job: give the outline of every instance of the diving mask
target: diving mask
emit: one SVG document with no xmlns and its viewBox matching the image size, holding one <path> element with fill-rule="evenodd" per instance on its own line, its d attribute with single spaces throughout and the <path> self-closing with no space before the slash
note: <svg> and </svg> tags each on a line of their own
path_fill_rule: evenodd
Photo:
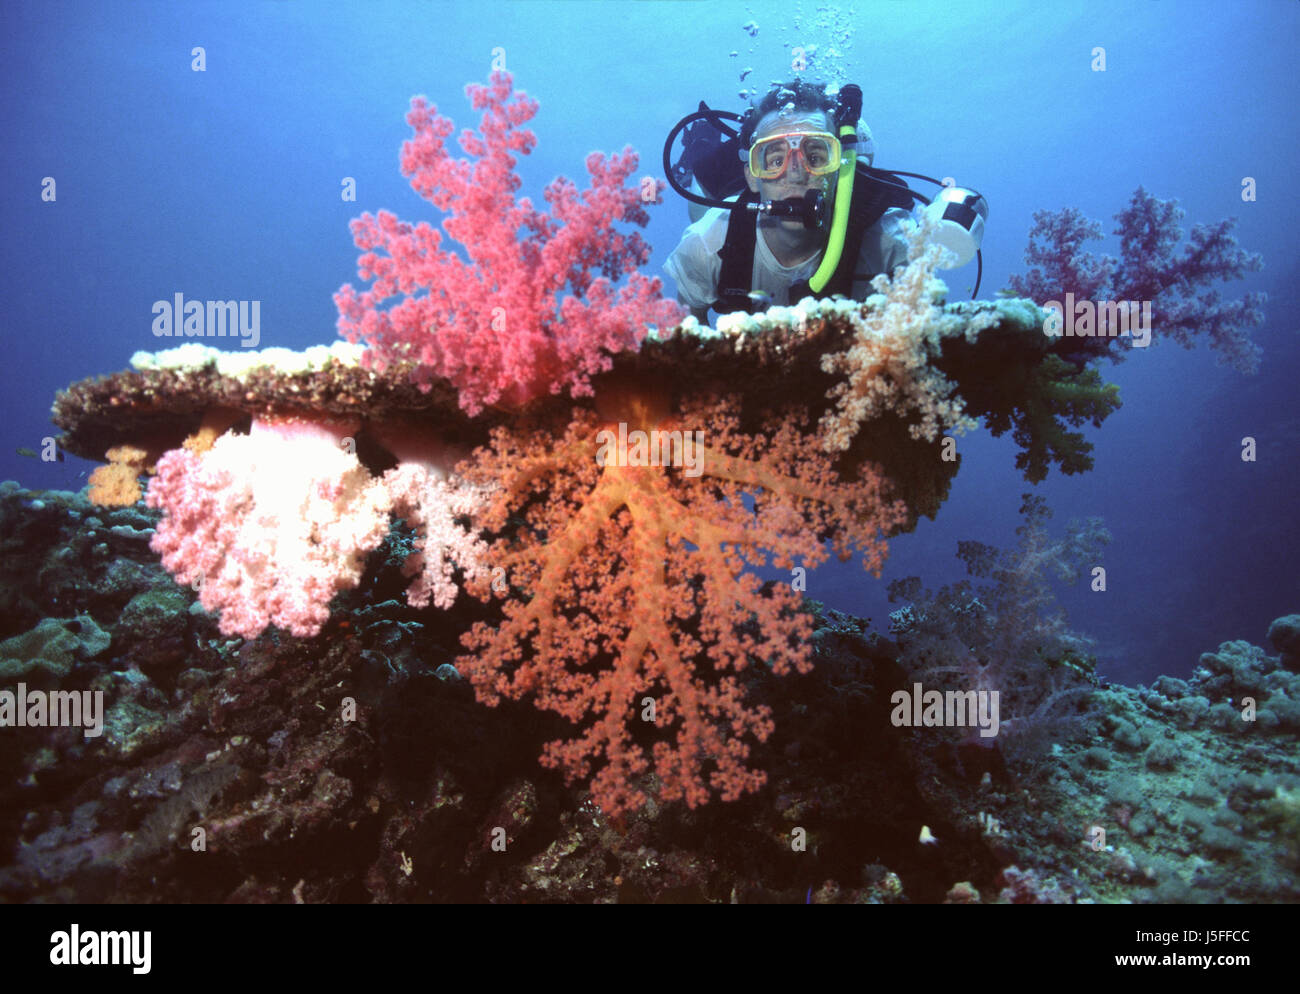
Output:
<svg viewBox="0 0 1300 994">
<path fill-rule="evenodd" d="M 798 154 L 805 171 L 815 176 L 825 176 L 839 169 L 841 162 L 841 141 L 835 136 L 825 131 L 811 132 L 804 131 L 773 135 L 756 141 L 749 150 L 749 170 L 757 179 L 776 180 L 785 174 L 793 157 Z"/>
</svg>

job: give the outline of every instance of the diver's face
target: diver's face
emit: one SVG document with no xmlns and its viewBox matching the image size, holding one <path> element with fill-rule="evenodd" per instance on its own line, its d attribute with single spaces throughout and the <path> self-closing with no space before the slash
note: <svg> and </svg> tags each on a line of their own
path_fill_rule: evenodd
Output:
<svg viewBox="0 0 1300 994">
<path fill-rule="evenodd" d="M 833 194 L 833 185 L 826 176 L 817 176 L 808 172 L 802 155 L 796 154 L 791 156 L 783 174 L 775 179 L 765 180 L 754 176 L 746 163 L 745 176 L 750 190 L 759 193 L 764 200 L 777 200 L 803 197 L 808 189 L 822 190 L 830 200 Z M 755 133 L 755 141 L 776 135 L 800 132 L 829 132 L 833 130 L 829 114 L 822 112 L 789 112 L 773 111 L 762 119 Z M 792 229 L 803 228 L 800 219 L 781 219 L 782 226 Z"/>
</svg>

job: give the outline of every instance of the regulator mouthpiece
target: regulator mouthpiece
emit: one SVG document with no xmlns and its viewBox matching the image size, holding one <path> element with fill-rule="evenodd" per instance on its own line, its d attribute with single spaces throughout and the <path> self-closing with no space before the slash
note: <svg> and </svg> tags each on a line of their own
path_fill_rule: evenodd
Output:
<svg viewBox="0 0 1300 994">
<path fill-rule="evenodd" d="M 749 209 L 757 213 L 772 217 L 787 217 L 800 219 L 806 229 L 817 230 L 824 226 L 827 217 L 826 196 L 821 190 L 808 189 L 802 198 L 795 198 L 773 201 L 763 201 L 749 205 Z"/>
</svg>

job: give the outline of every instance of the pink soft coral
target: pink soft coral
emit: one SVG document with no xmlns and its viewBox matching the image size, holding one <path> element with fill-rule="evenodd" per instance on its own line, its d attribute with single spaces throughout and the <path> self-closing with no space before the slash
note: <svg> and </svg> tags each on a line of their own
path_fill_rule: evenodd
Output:
<svg viewBox="0 0 1300 994">
<path fill-rule="evenodd" d="M 517 200 L 516 154 L 529 154 L 537 141 L 533 133 L 520 127 L 537 113 L 537 103 L 522 93 L 513 94 L 511 75 L 497 71 L 488 85 L 465 88 L 475 109 L 484 110 L 478 134 L 465 129 L 458 140 L 470 159 L 453 159 L 444 143 L 454 126 L 423 98 L 414 98 L 407 119 L 416 134 L 402 149 L 402 169 L 415 190 L 448 215 L 442 226 L 447 236 L 463 246 L 467 260 L 442 245 L 442 233 L 426 222 L 410 225 L 386 211 L 356 219 L 351 227 L 360 255 L 359 276 L 375 281 L 360 294 L 349 284 L 336 294 L 341 335 L 369 344 L 368 360 L 380 367 L 391 362 L 413 360 L 421 386 L 443 376 L 459 388 L 461 406 L 471 415 L 492 404 L 516 405 L 546 393 L 590 394 L 590 376 L 610 368 L 609 354 L 638 347 L 648 323 L 666 327 L 681 319 L 681 308 L 660 296 L 660 282 L 635 272 L 648 259 L 649 247 L 637 233 L 623 234 L 614 228 L 621 221 L 643 226 L 649 221 L 639 191 L 622 185 L 638 166 L 631 148 L 607 159 L 595 152 L 586 159 L 592 187 L 581 193 L 567 178 L 558 178 L 544 190 L 552 213 L 536 210 L 528 198 Z M 395 295 L 403 298 L 386 311 L 382 309 Z"/>
<path fill-rule="evenodd" d="M 254 421 L 249 435 L 225 434 L 202 456 L 186 448 L 167 452 L 159 461 L 146 498 L 148 505 L 164 512 L 150 545 L 179 582 L 196 584 L 203 607 L 219 615 L 222 634 L 254 638 L 272 623 L 297 636 L 314 636 L 328 618 L 331 597 L 358 584 L 365 556 L 381 542 L 388 530 L 390 499 L 382 482 L 372 479 L 356 458 L 339 443 L 352 425 L 287 418 Z"/>
<path fill-rule="evenodd" d="M 462 568 L 469 580 L 483 579 L 486 572 L 487 543 L 457 519 L 470 518 L 484 501 L 483 493 L 454 478 L 442 479 L 437 473 L 418 463 L 403 463 L 384 474 L 383 481 L 392 500 L 393 512 L 404 519 L 417 532 L 416 547 L 404 564 L 404 575 L 415 577 L 407 592 L 407 600 L 413 607 L 426 607 L 431 601 L 438 608 L 451 608 L 460 589 L 453 579 L 456 567 Z"/>
</svg>

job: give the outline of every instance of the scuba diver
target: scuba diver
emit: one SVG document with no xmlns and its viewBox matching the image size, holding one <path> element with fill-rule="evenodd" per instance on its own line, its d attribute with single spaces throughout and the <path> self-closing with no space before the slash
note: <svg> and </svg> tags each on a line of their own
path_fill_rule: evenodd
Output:
<svg viewBox="0 0 1300 994">
<path fill-rule="evenodd" d="M 776 85 L 743 116 L 708 108 L 704 103 L 675 126 L 664 145 L 664 166 L 670 185 L 691 203 L 692 222 L 663 267 L 677 282 L 679 299 L 701 323 L 707 323 L 709 308 L 721 314 L 736 311 L 757 312 L 774 305 L 793 304 L 806 296 L 866 298 L 872 291 L 869 280 L 908 262 L 907 235 L 917 224 L 911 210 L 917 201 L 937 223 L 934 237 L 955 254 L 947 268 L 956 268 L 978 255 L 988 209 L 986 200 L 974 190 L 948 186 L 932 201 L 907 187 L 904 175 L 943 185 L 927 176 L 874 169 L 874 143 L 869 129 L 860 120 L 862 90 L 850 84 L 831 97 L 821 85 L 797 81 Z M 684 131 L 684 150 L 676 165 L 671 160 L 675 138 Z"/>
</svg>

